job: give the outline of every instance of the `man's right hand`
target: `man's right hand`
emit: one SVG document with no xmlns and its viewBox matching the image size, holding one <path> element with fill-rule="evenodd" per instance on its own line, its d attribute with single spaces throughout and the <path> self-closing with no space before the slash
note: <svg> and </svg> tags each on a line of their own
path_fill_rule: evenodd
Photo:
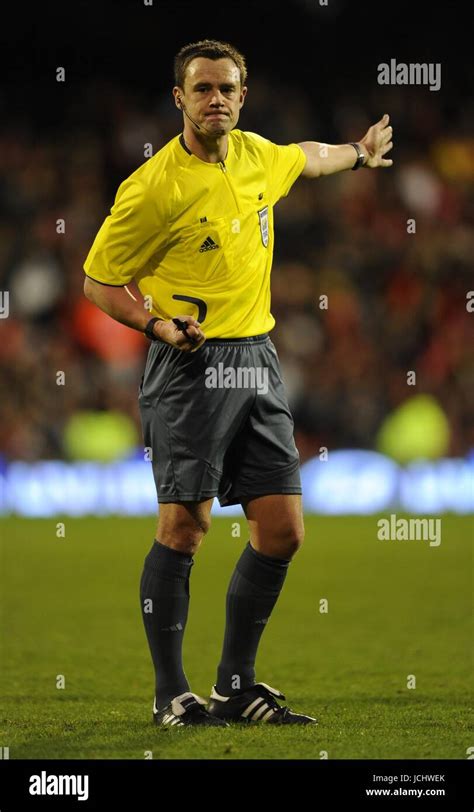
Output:
<svg viewBox="0 0 474 812">
<path fill-rule="evenodd" d="M 187 335 L 171 320 L 158 321 L 154 323 L 153 328 L 154 333 L 159 339 L 184 352 L 194 352 L 206 341 L 206 337 L 202 331 L 199 322 L 188 315 L 180 315 L 175 318 L 187 325 L 186 330 Z"/>
<path fill-rule="evenodd" d="M 145 307 L 144 299 L 135 283 L 131 282 L 126 286 L 115 286 L 104 284 L 86 276 L 84 286 L 85 297 L 115 320 L 132 328 L 143 332 L 150 318 L 150 313 Z M 156 337 L 184 352 L 194 352 L 205 342 L 206 338 L 201 329 L 198 321 L 188 315 L 182 315 L 175 318 L 181 322 L 186 323 L 186 335 L 172 319 L 156 321 L 153 326 L 154 333 Z"/>
</svg>

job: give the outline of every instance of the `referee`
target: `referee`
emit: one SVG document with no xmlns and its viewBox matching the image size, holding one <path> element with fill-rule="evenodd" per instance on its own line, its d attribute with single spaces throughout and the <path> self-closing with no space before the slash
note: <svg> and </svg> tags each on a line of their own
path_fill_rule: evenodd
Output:
<svg viewBox="0 0 474 812">
<path fill-rule="evenodd" d="M 145 560 L 140 585 L 141 610 L 155 671 L 154 723 L 161 726 L 203 725 L 228 726 L 228 722 L 263 722 L 275 724 L 316 724 L 316 720 L 279 704 L 285 695 L 265 682 L 255 682 L 255 661 L 259 641 L 283 586 L 290 562 L 304 539 L 298 452 L 276 351 L 269 334 L 276 323 L 270 311 L 270 276 L 274 243 L 273 206 L 286 195 L 299 176 L 313 178 L 349 169 L 387 167 L 393 162 L 383 157 L 392 147 L 392 132 L 387 114 L 359 142 L 333 146 L 310 141 L 279 146 L 257 134 L 235 129 L 247 92 L 245 59 L 231 44 L 206 40 L 184 46 L 175 57 L 175 104 L 183 113 L 183 131 L 121 183 L 111 212 L 98 232 L 85 263 L 85 296 L 117 321 L 145 333 L 151 342 L 139 393 L 139 400 L 145 447 L 151 449 L 152 465 L 160 508 L 156 538 Z M 238 560 L 228 588 L 223 648 L 209 702 L 191 691 L 182 665 L 182 643 L 188 615 L 190 574 L 194 556 L 209 528 L 214 496 L 223 506 L 241 503 L 248 522 L 250 537 Z"/>
</svg>

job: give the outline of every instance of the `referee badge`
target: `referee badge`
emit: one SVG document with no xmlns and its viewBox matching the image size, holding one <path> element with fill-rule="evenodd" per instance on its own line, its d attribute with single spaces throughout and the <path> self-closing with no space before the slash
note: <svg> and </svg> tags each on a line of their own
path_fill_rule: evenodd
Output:
<svg viewBox="0 0 474 812">
<path fill-rule="evenodd" d="M 268 212 L 268 205 L 262 209 L 258 211 L 258 214 L 260 223 L 260 227 L 262 242 L 265 248 L 268 247 L 269 237 Z"/>
</svg>

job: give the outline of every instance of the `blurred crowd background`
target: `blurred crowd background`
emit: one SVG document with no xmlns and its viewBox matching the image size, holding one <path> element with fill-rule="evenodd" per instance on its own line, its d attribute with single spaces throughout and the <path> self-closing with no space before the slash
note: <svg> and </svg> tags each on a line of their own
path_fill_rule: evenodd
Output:
<svg viewBox="0 0 474 812">
<path fill-rule="evenodd" d="M 253 72 L 250 52 L 248 92 L 238 128 L 257 132 L 280 144 L 309 140 L 339 143 L 360 139 L 370 125 L 388 111 L 395 131 L 394 167 L 387 170 L 348 172 L 315 180 L 298 180 L 288 196 L 275 209 L 276 234 L 271 305 L 277 324 L 272 334 L 282 366 L 302 462 L 325 448 L 377 448 L 383 423 L 413 395 L 429 395 L 446 416 L 448 426 L 444 454 L 465 455 L 474 445 L 472 402 L 474 375 L 472 360 L 474 314 L 468 312 L 466 294 L 473 289 L 474 225 L 474 147 L 472 106 L 459 109 L 456 97 L 447 106 L 429 88 L 380 87 L 375 83 L 358 96 L 339 85 L 330 103 L 318 106 L 318 87 L 279 79 L 277 93 L 270 72 Z M 95 235 L 110 208 L 119 183 L 144 161 L 144 143 L 151 143 L 155 152 L 182 130 L 181 116 L 172 103 L 171 82 L 157 82 L 140 94 L 107 76 L 76 85 L 73 93 L 63 91 L 56 126 L 38 132 L 24 115 L 13 118 L 0 132 L 0 289 L 9 292 L 10 318 L 0 320 L 0 447 L 5 459 L 31 460 L 82 456 L 71 428 L 80 414 L 115 412 L 132 446 L 142 443 L 136 392 L 149 345 L 145 337 L 109 319 L 83 297 L 83 263 Z M 407 384 L 407 372 L 416 371 L 416 386 Z M 58 233 L 57 220 L 65 221 L 65 233 Z M 450 111 L 456 107 L 455 127 Z"/>
</svg>

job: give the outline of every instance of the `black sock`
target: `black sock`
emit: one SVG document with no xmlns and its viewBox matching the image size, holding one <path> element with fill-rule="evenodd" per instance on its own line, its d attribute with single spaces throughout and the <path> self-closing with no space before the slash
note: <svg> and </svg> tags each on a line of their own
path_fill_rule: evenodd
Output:
<svg viewBox="0 0 474 812">
<path fill-rule="evenodd" d="M 184 672 L 182 662 L 182 643 L 187 619 L 189 603 L 189 579 L 191 568 L 194 563 L 192 556 L 170 548 L 155 540 L 151 549 L 145 560 L 140 585 L 140 596 L 142 615 L 155 670 L 156 705 L 159 708 L 169 703 L 172 698 L 190 689 Z"/>
<path fill-rule="evenodd" d="M 216 689 L 221 695 L 228 696 L 235 694 L 255 684 L 255 659 L 260 638 L 282 588 L 287 572 L 290 560 L 273 558 L 259 553 L 248 542 L 236 566 L 229 585 L 226 601 L 226 627 L 221 661 L 218 667 Z"/>
</svg>

